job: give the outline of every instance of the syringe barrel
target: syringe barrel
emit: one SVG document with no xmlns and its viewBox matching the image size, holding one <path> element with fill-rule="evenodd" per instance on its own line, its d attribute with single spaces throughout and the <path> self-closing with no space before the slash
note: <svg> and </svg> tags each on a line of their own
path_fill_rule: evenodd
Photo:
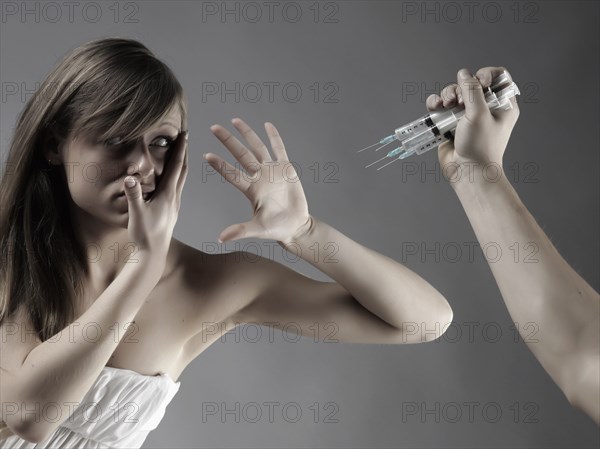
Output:
<svg viewBox="0 0 600 449">
<path fill-rule="evenodd" d="M 406 152 L 413 150 L 420 154 L 426 151 L 436 140 L 439 135 L 435 133 L 430 129 L 428 129 L 407 139 L 402 142 L 402 147 Z"/>
<path fill-rule="evenodd" d="M 432 128 L 429 128 L 402 141 L 400 148 L 406 153 L 414 153 L 421 154 L 438 146 L 443 141 L 443 137 L 438 133 L 434 132 Z"/>
<path fill-rule="evenodd" d="M 430 118 L 434 125 L 437 132 L 443 136 L 456 128 L 458 121 L 462 116 L 465 111 L 457 107 L 450 110 L 434 112 L 430 113 Z"/>
<path fill-rule="evenodd" d="M 401 142 L 415 135 L 427 130 L 431 126 L 427 121 L 428 115 L 421 117 L 408 124 L 398 128 L 395 131 L 395 138 Z"/>
</svg>

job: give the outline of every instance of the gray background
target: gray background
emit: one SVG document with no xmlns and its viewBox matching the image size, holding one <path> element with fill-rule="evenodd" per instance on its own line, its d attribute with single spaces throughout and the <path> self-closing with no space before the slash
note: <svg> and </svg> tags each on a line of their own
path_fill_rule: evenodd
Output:
<svg viewBox="0 0 600 449">
<path fill-rule="evenodd" d="M 356 151 L 424 113 L 426 96 L 455 81 L 458 69 L 505 65 L 521 89 L 521 114 L 505 154 L 505 167 L 518 194 L 567 261 L 598 291 L 599 287 L 598 138 L 598 3 L 590 1 L 474 2 L 472 21 L 465 3 L 369 1 L 280 2 L 270 22 L 266 4 L 227 2 L 228 9 L 240 8 L 240 17 L 202 14 L 211 2 L 123 2 L 115 19 L 113 2 L 80 2 L 70 22 L 67 6 L 60 2 L 60 16 L 40 3 L 27 2 L 38 14 L 1 17 L 2 141 L 3 161 L 15 121 L 30 93 L 60 57 L 78 45 L 101 36 L 137 37 L 174 70 L 186 90 L 190 108 L 190 169 L 175 235 L 188 244 L 208 252 L 243 250 L 267 256 L 320 281 L 332 280 L 303 260 L 295 261 L 273 242 L 247 239 L 215 249 L 210 246 L 225 227 L 252 218 L 248 200 L 213 171 L 203 177 L 202 153 L 209 151 L 235 162 L 207 128 L 217 122 L 233 130 L 229 120 L 238 115 L 265 137 L 263 122 L 272 121 L 282 134 L 290 159 L 299 164 L 310 213 L 363 245 L 403 263 L 427 279 L 447 297 L 454 310 L 454 332 L 438 342 L 418 345 L 373 345 L 313 343 L 308 339 L 290 343 L 278 330 L 270 342 L 266 327 L 257 342 L 250 341 L 256 330 L 245 326 L 247 339 L 230 334 L 202 354 L 180 375 L 182 385 L 157 430 L 150 434 L 143 447 L 336 447 L 468 448 L 599 447 L 598 427 L 584 413 L 574 410 L 522 341 L 515 342 L 511 321 L 486 261 L 478 247 L 471 258 L 466 248 L 477 240 L 455 194 L 446 182 L 425 171 L 436 171 L 437 155 L 433 152 L 379 170 L 363 168 L 380 154 Z M 256 408 L 247 408 L 238 421 L 210 416 L 202 423 L 202 404 L 216 402 L 230 408 L 271 401 L 280 403 L 271 423 L 266 412 L 254 423 Z M 207 95 L 207 83 L 226 83 L 229 88 L 240 82 L 240 98 Z M 440 417 L 402 414 L 410 402 L 431 409 L 440 404 Z M 430 249 L 440 244 L 439 261 L 430 253 L 407 254 L 410 241 Z M 294 408 L 282 415 L 282 404 L 297 403 L 303 417 L 294 423 Z M 281 91 L 285 83 L 298 83 L 303 90 L 297 101 L 292 101 L 295 90 Z M 271 102 L 265 83 L 280 83 Z M 263 86 L 262 97 L 257 100 L 251 82 Z M 472 421 L 464 403 L 477 402 Z M 20 86 L 17 95 L 5 95 L 12 82 Z M 424 7 L 440 13 L 420 17 Z M 321 94 L 315 103 L 313 83 Z M 402 13 L 415 6 L 417 14 Z M 503 415 L 493 423 L 497 408 Z M 256 22 L 257 5 L 263 16 Z M 419 92 L 405 95 L 415 85 Z"/>
</svg>

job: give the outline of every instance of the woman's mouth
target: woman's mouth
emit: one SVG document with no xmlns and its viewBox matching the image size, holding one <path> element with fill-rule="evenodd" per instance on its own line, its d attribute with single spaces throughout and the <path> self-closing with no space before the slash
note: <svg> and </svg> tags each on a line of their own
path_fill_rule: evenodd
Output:
<svg viewBox="0 0 600 449">
<path fill-rule="evenodd" d="M 146 201 L 151 197 L 154 192 L 155 191 L 152 191 L 148 192 L 142 193 L 142 198 L 143 196 L 144 201 Z M 126 199 L 126 195 L 124 191 L 117 196 L 117 198 L 122 198 Z"/>
</svg>

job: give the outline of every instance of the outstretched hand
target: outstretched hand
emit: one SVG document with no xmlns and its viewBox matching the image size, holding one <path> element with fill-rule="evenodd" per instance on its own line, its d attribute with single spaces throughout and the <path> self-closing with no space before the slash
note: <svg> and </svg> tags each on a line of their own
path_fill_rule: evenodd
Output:
<svg viewBox="0 0 600 449">
<path fill-rule="evenodd" d="M 275 240 L 285 244 L 296 240 L 309 230 L 312 220 L 308 210 L 306 198 L 298 176 L 293 166 L 289 161 L 283 142 L 275 126 L 268 122 L 264 125 L 275 157 L 273 161 L 267 147 L 253 130 L 242 119 L 236 118 L 231 121 L 234 126 L 243 137 L 247 145 L 243 144 L 226 129 L 219 125 L 213 125 L 210 129 L 241 165 L 245 172 L 231 165 L 213 153 L 207 153 L 203 156 L 211 166 L 248 198 L 252 206 L 254 215 L 251 221 L 232 225 L 220 232 L 219 241 L 223 242 L 252 237 Z"/>
</svg>

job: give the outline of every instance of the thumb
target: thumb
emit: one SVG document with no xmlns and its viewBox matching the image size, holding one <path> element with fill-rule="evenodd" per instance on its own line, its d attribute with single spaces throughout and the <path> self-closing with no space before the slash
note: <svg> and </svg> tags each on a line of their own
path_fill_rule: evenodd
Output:
<svg viewBox="0 0 600 449">
<path fill-rule="evenodd" d="M 447 140 L 443 142 L 438 146 L 438 159 L 442 165 L 442 169 L 444 169 L 446 165 L 454 159 L 452 157 L 455 150 L 454 141 L 452 140 Z"/>
<path fill-rule="evenodd" d="M 240 223 L 232 225 L 223 230 L 220 234 L 218 239 L 220 243 L 239 239 L 252 237 L 256 237 L 260 235 L 260 231 L 257 227 L 255 222 L 251 221 L 250 222 Z"/>
<path fill-rule="evenodd" d="M 490 114 L 490 112 L 485 99 L 483 88 L 478 79 L 474 77 L 467 69 L 463 68 L 458 73 L 457 81 L 460 89 L 465 108 L 465 115 L 469 121 L 475 120 L 478 115 Z"/>
<path fill-rule="evenodd" d="M 125 193 L 129 204 L 138 206 L 141 202 L 142 197 L 141 188 L 139 184 L 134 177 L 128 175 L 125 179 Z"/>
</svg>

